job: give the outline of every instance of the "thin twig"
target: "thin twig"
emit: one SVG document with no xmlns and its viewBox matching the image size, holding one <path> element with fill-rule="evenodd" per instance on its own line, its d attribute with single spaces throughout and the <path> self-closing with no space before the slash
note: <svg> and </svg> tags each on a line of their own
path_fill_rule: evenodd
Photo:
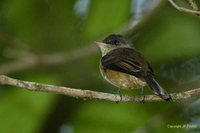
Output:
<svg viewBox="0 0 200 133">
<path fill-rule="evenodd" d="M 0 84 L 3 85 L 9 85 L 18 87 L 23 88 L 27 90 L 41 92 L 46 92 L 50 93 L 59 94 L 65 95 L 77 98 L 88 99 L 95 99 L 102 100 L 111 101 L 115 102 L 120 100 L 120 96 L 118 95 L 100 92 L 87 90 L 78 89 L 66 87 L 62 87 L 58 86 L 44 84 L 33 82 L 26 81 L 15 79 L 9 77 L 4 75 L 0 75 Z M 196 96 L 200 96 L 200 88 L 197 89 L 191 90 L 183 92 L 170 94 L 173 100 L 174 101 L 181 100 Z M 144 97 L 142 96 L 123 96 L 122 98 L 122 102 L 140 102 L 142 101 Z M 145 102 L 152 102 L 165 101 L 159 97 L 155 95 L 146 95 L 145 98 Z"/>
<path fill-rule="evenodd" d="M 133 33 L 138 33 L 139 29 L 149 22 L 148 20 L 150 20 L 153 14 L 156 13 L 160 6 L 164 1 L 160 0 L 154 1 L 156 0 L 147 0 L 149 1 L 143 0 L 144 1 L 140 0 L 136 0 L 134 4 L 134 7 L 133 7 L 135 11 L 133 12 L 135 13 L 132 18 L 128 25 L 127 25 L 124 27 L 122 29 L 120 33 L 124 36 L 128 38 L 133 37 L 131 36 L 136 35 Z M 144 7 L 141 7 L 146 5 L 149 5 L 145 7 L 147 8 L 142 9 L 140 9 Z M 138 11 L 139 9 L 139 13 Z"/>
<path fill-rule="evenodd" d="M 10 73 L 17 72 L 28 69 L 33 68 L 40 65 L 50 65 L 54 64 L 65 63 L 78 59 L 86 57 L 96 52 L 97 50 L 97 48 L 89 46 L 86 46 L 86 47 L 67 53 L 68 52 L 56 54 L 50 55 L 35 55 L 27 56 L 21 59 L 17 59 L 9 63 L 2 64 L 0 67 L 0 74 L 6 74 Z M 130 27 L 124 31 L 119 32 L 125 35 L 125 36 L 129 36 L 130 35 L 134 32 L 136 31 L 136 29 L 141 26 L 147 17 L 148 19 L 148 15 L 144 15 L 140 22 L 135 25 L 131 27 Z M 187 12 L 195 14 L 200 15 L 200 12 L 188 9 L 181 7 L 178 6 L 173 0 L 169 0 L 170 3 L 177 9 L 181 11 Z M 11 39 L 7 39 L 8 37 L 4 37 L 1 32 L 0 35 L 0 39 L 4 39 L 4 41 L 8 41 L 8 43 L 12 43 L 15 42 L 16 44 L 15 38 L 13 39 L 9 36 Z M 13 40 L 15 40 L 10 42 L 9 40 Z"/>
<path fill-rule="evenodd" d="M 180 11 L 194 14 L 199 15 L 200 15 L 200 11 L 193 10 L 182 7 L 178 6 L 173 0 L 168 0 L 174 7 L 175 8 Z"/>
</svg>

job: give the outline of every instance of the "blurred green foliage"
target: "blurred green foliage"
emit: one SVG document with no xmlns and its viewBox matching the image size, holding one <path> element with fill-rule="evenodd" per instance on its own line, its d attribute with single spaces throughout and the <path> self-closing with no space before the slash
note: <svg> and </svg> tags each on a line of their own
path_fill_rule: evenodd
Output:
<svg viewBox="0 0 200 133">
<path fill-rule="evenodd" d="M 68 98 L 59 95 L 29 92 L 12 87 L 0 86 L 0 132 L 7 133 L 13 132 L 20 133 L 50 132 L 71 133 L 128 133 L 134 132 L 138 133 L 142 132 L 146 133 L 151 132 L 160 133 L 177 132 L 194 132 L 199 129 L 186 129 L 168 128 L 168 125 L 199 124 L 191 119 L 199 116 L 199 112 L 193 112 L 191 117 L 191 111 L 199 106 L 198 102 L 192 106 L 190 106 L 196 99 L 189 100 L 186 102 L 182 102 L 135 104 L 119 104 L 102 101 L 84 101 L 80 99 Z M 63 52 L 69 52 L 89 45 L 94 41 L 111 33 L 115 33 L 130 21 L 132 17 L 131 8 L 131 0 L 112 0 L 108 1 L 104 0 L 98 0 L 90 1 L 86 14 L 83 18 L 76 13 L 79 8 L 75 8 L 78 1 L 72 0 L 65 1 L 65 0 L 56 1 L 50 0 L 9 0 L 11 1 L 2 0 L 0 3 L 0 52 L 1 64 L 14 60 L 7 57 L 6 49 L 13 49 L 16 53 L 20 55 L 20 51 L 27 50 L 36 53 L 42 53 L 47 54 Z M 199 17 L 189 14 L 179 12 L 168 3 L 164 2 L 160 6 L 148 20 L 140 27 L 138 35 L 133 42 L 136 48 L 143 53 L 155 69 L 156 77 L 167 90 L 171 92 L 175 92 L 199 87 L 200 76 L 199 66 L 200 62 L 199 53 L 200 47 L 199 43 L 200 37 L 200 28 Z M 100 53 L 98 53 L 79 60 L 75 60 L 65 64 L 61 64 L 50 66 L 42 66 L 9 74 L 9 76 L 25 80 L 76 88 L 95 90 L 114 93 L 117 92 L 114 87 L 104 81 L 99 72 L 98 65 L 100 57 Z M 16 38 L 20 43 L 17 44 L 3 37 Z M 131 92 L 125 92 L 134 95 L 140 94 L 140 90 Z M 152 93 L 147 86 L 145 93 Z M 194 59 L 191 63 L 185 63 Z M 133 36 L 138 33 L 134 33 Z"/>
</svg>

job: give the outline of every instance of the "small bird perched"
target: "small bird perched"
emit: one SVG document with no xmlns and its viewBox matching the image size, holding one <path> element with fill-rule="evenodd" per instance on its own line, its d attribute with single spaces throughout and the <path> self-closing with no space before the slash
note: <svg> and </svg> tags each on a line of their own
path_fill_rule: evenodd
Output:
<svg viewBox="0 0 200 133">
<path fill-rule="evenodd" d="M 133 89 L 142 88 L 147 85 L 152 89 L 155 94 L 159 96 L 163 99 L 169 101 L 167 100 L 171 100 L 171 96 L 162 88 L 154 78 L 154 74 L 152 69 L 150 65 L 145 59 L 142 54 L 135 49 L 129 41 L 122 36 L 117 34 L 111 34 L 102 41 L 98 42 L 95 42 L 100 49 L 102 54 L 102 58 L 100 62 L 100 71 L 103 77 L 110 83 L 115 86 L 119 88 L 120 96 L 122 101 L 122 98 L 120 89 Z"/>
</svg>

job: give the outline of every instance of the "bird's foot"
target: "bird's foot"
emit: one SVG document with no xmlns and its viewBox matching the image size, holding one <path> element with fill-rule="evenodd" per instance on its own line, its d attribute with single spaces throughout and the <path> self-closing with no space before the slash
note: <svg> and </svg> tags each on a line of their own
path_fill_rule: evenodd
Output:
<svg viewBox="0 0 200 133">
<path fill-rule="evenodd" d="M 142 88 L 141 92 L 141 96 L 143 96 L 143 99 L 139 102 L 143 104 L 145 103 L 145 99 L 144 90 L 142 86 L 141 90 Z"/>
<path fill-rule="evenodd" d="M 143 99 L 139 102 L 142 104 L 146 103 L 145 102 L 145 95 L 143 95 Z"/>
<path fill-rule="evenodd" d="M 117 104 L 122 101 L 122 94 L 121 89 L 118 89 L 118 94 L 120 98 L 120 100 L 115 102 L 117 103 Z"/>
</svg>

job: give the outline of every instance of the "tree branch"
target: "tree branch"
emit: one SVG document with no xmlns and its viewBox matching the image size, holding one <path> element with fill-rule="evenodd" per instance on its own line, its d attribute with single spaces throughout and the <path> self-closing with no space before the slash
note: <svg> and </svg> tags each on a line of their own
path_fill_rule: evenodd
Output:
<svg viewBox="0 0 200 133">
<path fill-rule="evenodd" d="M 118 95 L 100 92 L 87 90 L 77 89 L 73 88 L 56 86 L 52 85 L 43 84 L 34 82 L 30 82 L 16 79 L 14 79 L 4 75 L 0 75 L 0 84 L 3 85 L 9 85 L 18 87 L 23 88 L 30 91 L 43 92 L 53 93 L 56 94 L 60 94 L 77 98 L 88 99 L 93 99 L 102 100 L 111 101 L 115 102 L 120 100 L 120 96 Z M 198 96 L 200 95 L 200 88 L 196 89 L 183 92 L 177 93 L 172 93 L 171 96 L 174 102 L 175 101 L 180 100 L 187 99 L 191 97 Z M 142 96 L 123 96 L 122 98 L 122 102 L 138 102 L 138 103 L 142 101 L 144 97 Z M 152 102 L 165 101 L 159 97 L 155 95 L 146 95 L 145 98 L 145 102 Z"/>
<path fill-rule="evenodd" d="M 71 61 L 74 60 L 86 57 L 96 52 L 97 50 L 98 49 L 93 46 L 87 46 L 83 48 L 82 48 L 69 52 L 55 54 L 49 55 L 35 55 L 31 53 L 31 54 L 20 59 L 17 59 L 8 63 L 2 64 L 0 67 L 0 74 L 6 74 L 28 69 L 33 68 L 40 65 L 49 65 L 62 63 L 66 63 Z M 128 36 L 132 35 L 132 33 L 136 31 L 138 27 L 140 27 L 150 15 L 153 11 L 154 10 L 151 10 L 149 15 L 143 15 L 140 19 L 139 21 L 133 20 L 133 22 L 136 21 L 136 24 L 131 26 L 126 26 L 129 28 L 124 28 L 126 29 L 122 31 L 118 31 L 122 34 L 126 36 Z M 2 40 L 8 43 L 9 44 L 13 44 L 26 46 L 21 42 L 15 38 L 4 33 L 0 32 L 0 40 Z M 200 15 L 200 11 L 197 11 L 184 8 L 177 5 L 173 0 L 169 0 L 169 1 L 174 7 L 180 11 L 188 12 L 191 13 L 195 14 Z M 195 8 L 194 6 L 196 5 L 193 0 L 189 0 L 190 3 L 193 8 Z"/>
<path fill-rule="evenodd" d="M 6 74 L 15 72 L 28 69 L 33 68 L 37 66 L 44 65 L 49 65 L 65 63 L 82 58 L 86 57 L 94 53 L 98 50 L 95 46 L 86 46 L 86 47 L 75 50 L 70 52 L 62 53 L 47 55 L 40 55 L 30 54 L 30 55 L 25 57 L 21 59 L 19 59 L 12 61 L 9 63 L 2 64 L 0 67 L 0 74 Z"/>
<path fill-rule="evenodd" d="M 46 55 L 40 55 L 32 53 L 19 59 L 19 58 L 13 61 L 0 65 L 0 74 L 7 74 L 29 69 L 40 66 L 41 65 L 49 65 L 66 63 L 89 56 L 97 52 L 98 48 L 93 45 L 87 45 L 87 46 L 75 50 L 70 52 L 67 51 L 63 53 L 52 54 Z M 150 16 L 150 15 L 154 13 L 154 8 L 155 8 L 160 5 L 159 4 L 155 4 L 158 6 L 153 6 L 151 10 L 148 7 L 148 12 L 147 9 L 144 11 L 149 13 L 143 13 L 140 18 L 139 20 L 134 19 L 124 27 L 121 28 L 124 28 L 119 30 L 116 32 L 122 34 L 127 37 L 131 36 L 134 32 L 136 32 L 138 28 L 142 26 Z M 14 44 L 18 46 L 22 46 L 20 45 L 27 46 L 20 41 L 15 38 L 4 33 L 0 32 L 0 39 L 9 44 Z M 155 2 L 157 3 L 161 3 L 161 1 L 159 2 Z M 26 52 L 29 53 L 29 51 Z M 134 26 L 133 24 L 134 22 Z"/>
<path fill-rule="evenodd" d="M 167 0 L 173 5 L 171 6 L 175 6 L 173 7 L 180 11 L 194 14 L 199 15 L 200 15 L 200 11 L 188 9 L 183 7 L 178 6 L 173 0 Z M 195 5 L 190 5 L 194 8 L 193 6 Z M 192 3 L 194 4 L 193 1 Z M 191 2 L 191 1 L 190 0 L 190 2 Z"/>
</svg>

